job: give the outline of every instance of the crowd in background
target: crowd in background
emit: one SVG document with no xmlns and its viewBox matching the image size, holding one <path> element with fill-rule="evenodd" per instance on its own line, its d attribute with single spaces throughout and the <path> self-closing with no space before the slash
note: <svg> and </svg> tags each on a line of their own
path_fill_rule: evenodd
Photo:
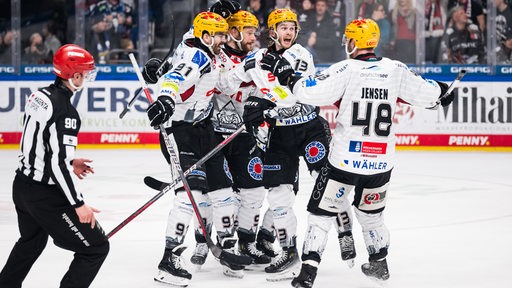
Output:
<svg viewBox="0 0 512 288">
<path fill-rule="evenodd" d="M 416 37 L 424 35 L 424 63 L 487 64 L 487 33 L 494 33 L 486 28 L 488 11 L 487 2 L 480 0 L 425 0 L 424 15 L 424 30 L 417 29 L 417 11 L 416 0 L 355 0 L 354 17 L 371 18 L 378 22 L 381 32 L 381 40 L 376 54 L 399 60 L 406 63 L 417 63 Z M 297 41 L 314 55 L 315 62 L 319 64 L 336 62 L 345 58 L 345 53 L 341 46 L 347 16 L 345 2 L 341 0 L 240 0 L 243 9 L 250 11 L 261 21 L 257 48 L 267 45 L 268 41 L 265 24 L 268 13 L 275 8 L 290 8 L 297 13 L 301 29 Z M 85 47 L 92 52 L 98 64 L 109 64 L 128 63 L 127 54 L 131 52 L 137 53 L 139 31 L 137 9 L 138 0 L 85 0 Z M 54 53 L 61 44 L 73 43 L 71 20 L 74 6 L 63 0 L 43 0 L 47 8 L 55 12 L 58 5 L 62 13 L 49 13 L 42 25 L 33 25 L 34 29 L 22 27 L 42 18 L 45 14 L 22 16 L 21 57 L 21 64 L 50 64 Z M 191 22 L 190 17 L 215 1 L 153 0 L 149 2 L 149 50 L 154 52 L 167 50 L 169 46 L 170 26 L 175 25 L 175 37 L 179 40 L 189 27 Z M 497 64 L 512 64 L 512 15 L 511 0 L 491 0 L 496 10 L 495 48 Z M 0 13 L 0 64 L 11 64 L 13 32 L 9 26 L 9 17 Z M 175 19 L 171 24 L 168 13 L 173 13 Z M 188 14 L 179 9 L 187 9 L 187 4 L 191 10 Z M 21 4 L 23 13 L 25 4 Z"/>
</svg>

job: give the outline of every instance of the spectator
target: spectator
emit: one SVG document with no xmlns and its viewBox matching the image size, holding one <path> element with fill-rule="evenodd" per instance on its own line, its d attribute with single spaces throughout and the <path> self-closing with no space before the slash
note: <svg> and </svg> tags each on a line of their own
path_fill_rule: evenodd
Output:
<svg viewBox="0 0 512 288">
<path fill-rule="evenodd" d="M 400 61 L 406 63 L 416 63 L 416 9 L 413 4 L 412 0 L 398 0 L 395 5 L 395 6 L 391 12 L 391 19 L 393 27 L 393 39 L 390 43 L 395 53 L 395 58 Z"/>
<path fill-rule="evenodd" d="M 512 28 L 509 28 L 505 34 L 505 40 L 502 41 L 497 49 L 496 55 L 498 64 L 502 64 L 511 65 L 512 63 Z"/>
<path fill-rule="evenodd" d="M 333 23 L 333 18 L 328 12 L 327 0 L 317 0 L 315 4 L 315 15 L 306 22 L 303 28 L 308 32 L 303 39 L 307 41 L 301 44 L 314 55 L 315 64 L 320 63 L 331 63 L 339 61 L 341 59 L 339 51 L 341 49 L 332 49 L 335 47 L 341 47 L 341 41 L 336 36 L 336 30 L 332 29 Z"/>
<path fill-rule="evenodd" d="M 370 18 L 374 9 L 374 7 L 372 7 L 376 4 L 376 0 L 363 0 L 359 6 L 357 12 L 358 10 L 357 14 L 358 18 L 367 19 L 365 18 Z"/>
<path fill-rule="evenodd" d="M 506 0 L 493 0 L 496 8 L 496 29 L 497 49 L 507 40 L 506 33 L 512 29 L 512 9 L 507 5 Z"/>
<path fill-rule="evenodd" d="M 47 48 L 44 44 L 41 34 L 36 32 L 30 36 L 30 46 L 25 47 L 24 51 L 23 60 L 22 62 L 26 64 L 41 64 L 50 63 L 47 58 L 49 50 Z"/>
<path fill-rule="evenodd" d="M 374 8 L 371 17 L 378 24 L 380 31 L 380 38 L 379 45 L 375 49 L 375 53 L 379 56 L 388 57 L 393 54 L 390 45 L 392 29 L 391 24 L 386 14 L 386 10 L 384 4 L 377 3 L 372 7 Z"/>
<path fill-rule="evenodd" d="M 449 13 L 452 24 L 452 26 L 448 28 L 443 43 L 443 61 L 448 63 L 467 64 L 483 64 L 485 61 L 485 47 L 482 38 L 481 32 L 476 24 L 469 21 L 464 9 L 462 6 L 455 6 Z"/>
<path fill-rule="evenodd" d="M 12 44 L 14 36 L 13 32 L 11 30 L 7 30 L 3 35 L 3 43 L 1 44 L 0 53 L 0 64 L 12 64 L 12 58 L 11 60 L 12 54 Z"/>
<path fill-rule="evenodd" d="M 104 15 L 98 14 L 93 17 L 92 22 L 90 34 L 90 40 L 86 43 L 91 46 L 86 49 L 91 52 L 96 60 L 99 64 L 106 64 L 106 57 L 110 51 L 111 47 L 111 43 L 109 29 L 111 26 L 108 21 L 108 20 Z"/>
<path fill-rule="evenodd" d="M 48 53 L 50 60 L 56 52 L 61 46 L 61 42 L 56 35 L 57 31 L 57 28 L 55 22 L 51 22 L 46 24 L 43 28 L 42 32 L 44 37 L 44 44 L 48 50 Z"/>
<path fill-rule="evenodd" d="M 477 25 L 482 33 L 486 30 L 486 21 L 483 7 L 480 0 L 452 0 L 448 5 L 448 10 L 452 11 L 450 10 L 455 6 L 462 6 L 466 14 L 473 24 Z"/>
<path fill-rule="evenodd" d="M 306 33 L 310 31 L 304 31 L 306 25 L 305 24 L 309 19 L 313 18 L 315 13 L 314 6 L 311 0 L 303 0 L 301 4 L 302 4 L 300 9 L 298 9 L 297 13 L 299 25 L 301 28 L 301 32 L 305 32 Z"/>
<path fill-rule="evenodd" d="M 425 61 L 428 63 L 437 63 L 439 59 L 439 48 L 441 44 L 442 39 L 445 32 L 445 28 L 447 24 L 447 15 L 446 7 L 447 9 L 447 4 L 446 0 L 427 0 L 425 3 Z"/>
</svg>

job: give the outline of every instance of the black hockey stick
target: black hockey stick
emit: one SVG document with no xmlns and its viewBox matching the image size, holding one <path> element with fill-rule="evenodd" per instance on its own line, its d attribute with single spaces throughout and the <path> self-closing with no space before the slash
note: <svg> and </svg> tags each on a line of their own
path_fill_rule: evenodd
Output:
<svg viewBox="0 0 512 288">
<path fill-rule="evenodd" d="M 190 201 L 198 221 L 204 237 L 206 238 L 206 242 L 213 255 L 217 258 L 236 265 L 250 265 L 253 259 L 248 256 L 232 254 L 222 249 L 215 244 L 211 238 L 204 223 L 196 202 L 193 196 L 189 185 L 185 175 L 181 167 L 178 156 L 174 148 L 175 144 L 173 139 L 169 137 L 163 124 L 160 124 L 159 127 L 170 156 L 170 165 L 175 165 L 173 166 L 178 173 L 185 190 Z M 149 91 L 143 78 L 140 70 L 133 54 L 128 54 L 143 90 L 150 103 L 153 102 Z"/>
<path fill-rule="evenodd" d="M 147 202 L 128 217 L 108 233 L 107 235 L 108 239 L 120 230 L 165 194 L 170 191 L 177 185 L 181 182 L 180 178 L 175 179 L 173 182 L 169 183 L 163 182 L 156 179 L 150 176 L 146 176 L 144 179 L 144 183 L 149 187 L 156 190 L 160 190 L 160 192 L 153 197 Z M 189 174 L 198 167 L 203 164 L 222 149 L 229 143 L 239 134 L 246 128 L 242 125 L 239 129 L 234 132 L 198 161 L 183 173 L 185 176 Z"/>
<path fill-rule="evenodd" d="M 157 72 L 158 75 L 162 75 L 162 70 L 168 58 L 170 57 L 174 50 L 175 40 L 175 25 L 174 20 L 173 13 L 170 13 L 172 29 L 172 35 L 171 44 L 169 50 L 163 59 L 162 63 L 158 69 L 159 72 Z M 140 95 L 142 91 L 142 88 L 138 88 L 135 92 L 133 97 L 130 100 L 127 105 L 120 114 L 119 117 L 121 119 L 125 116 L 127 112 L 131 110 L 131 108 Z"/>
<path fill-rule="evenodd" d="M 436 110 L 439 106 L 440 105 L 442 100 L 446 98 L 454 89 L 465 75 L 467 71 L 464 69 L 462 69 L 458 74 L 454 80 L 449 86 L 446 92 L 440 97 L 439 97 L 434 106 L 426 109 Z"/>
</svg>

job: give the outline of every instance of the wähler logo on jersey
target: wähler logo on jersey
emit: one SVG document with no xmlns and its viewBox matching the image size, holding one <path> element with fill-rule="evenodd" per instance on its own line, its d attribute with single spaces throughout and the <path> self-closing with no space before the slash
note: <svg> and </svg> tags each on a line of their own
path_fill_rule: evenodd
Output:
<svg viewBox="0 0 512 288">
<path fill-rule="evenodd" d="M 319 161 L 323 158 L 324 158 L 326 151 L 325 147 L 321 142 L 317 141 L 312 142 L 306 146 L 305 151 L 306 155 L 306 159 L 308 163 L 315 163 Z"/>
<path fill-rule="evenodd" d="M 247 170 L 250 176 L 254 179 L 260 181 L 262 180 L 263 172 L 263 164 L 260 158 L 258 157 L 253 157 L 249 162 L 247 168 Z"/>
</svg>

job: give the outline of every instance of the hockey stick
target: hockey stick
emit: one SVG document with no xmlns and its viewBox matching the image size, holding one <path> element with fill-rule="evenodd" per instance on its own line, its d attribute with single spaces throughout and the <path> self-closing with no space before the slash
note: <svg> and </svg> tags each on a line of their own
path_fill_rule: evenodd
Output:
<svg viewBox="0 0 512 288">
<path fill-rule="evenodd" d="M 169 137 L 163 124 L 159 124 L 159 128 L 164 140 L 167 149 L 170 156 L 171 163 L 178 173 L 185 190 L 188 196 L 198 221 L 204 237 L 206 238 L 206 242 L 212 253 L 215 257 L 221 260 L 238 265 L 248 265 L 252 263 L 252 259 L 248 256 L 229 253 L 216 245 L 211 238 L 203 221 L 196 202 L 193 196 L 189 185 L 180 164 L 178 156 L 174 148 L 175 146 L 174 140 Z M 143 78 L 137 63 L 133 54 L 128 54 L 143 90 L 150 103 L 153 102 L 149 91 Z"/>
<path fill-rule="evenodd" d="M 454 80 L 449 86 L 446 92 L 440 97 L 439 97 L 434 106 L 426 109 L 436 110 L 439 106 L 440 105 L 442 100 L 446 98 L 454 89 L 465 75 L 467 71 L 464 69 L 462 69 L 458 74 Z"/>
<path fill-rule="evenodd" d="M 165 56 L 164 57 L 162 63 L 158 69 L 158 70 L 157 74 L 161 75 L 162 74 L 162 70 L 167 60 L 171 55 L 174 50 L 175 40 L 175 25 L 174 20 L 173 13 L 170 13 L 172 29 L 172 37 L 171 44 L 169 50 Z M 121 119 L 124 117 L 127 112 L 131 110 L 131 108 L 140 95 L 142 90 L 140 87 L 134 94 L 134 95 L 130 100 L 127 105 L 120 114 L 119 117 Z"/>
<path fill-rule="evenodd" d="M 178 184 L 181 182 L 180 178 L 175 179 L 172 183 L 166 183 L 158 180 L 150 176 L 146 176 L 144 179 L 144 183 L 149 187 L 156 190 L 160 190 L 161 191 L 143 205 L 118 225 L 107 234 L 108 238 L 112 236 L 120 230 L 155 202 L 164 195 L 170 191 Z M 220 143 L 213 149 L 194 164 L 190 168 L 183 172 L 185 176 L 189 174 L 198 167 L 202 165 L 234 139 L 240 133 L 245 130 L 245 126 L 241 126 L 241 127 Z"/>
</svg>

